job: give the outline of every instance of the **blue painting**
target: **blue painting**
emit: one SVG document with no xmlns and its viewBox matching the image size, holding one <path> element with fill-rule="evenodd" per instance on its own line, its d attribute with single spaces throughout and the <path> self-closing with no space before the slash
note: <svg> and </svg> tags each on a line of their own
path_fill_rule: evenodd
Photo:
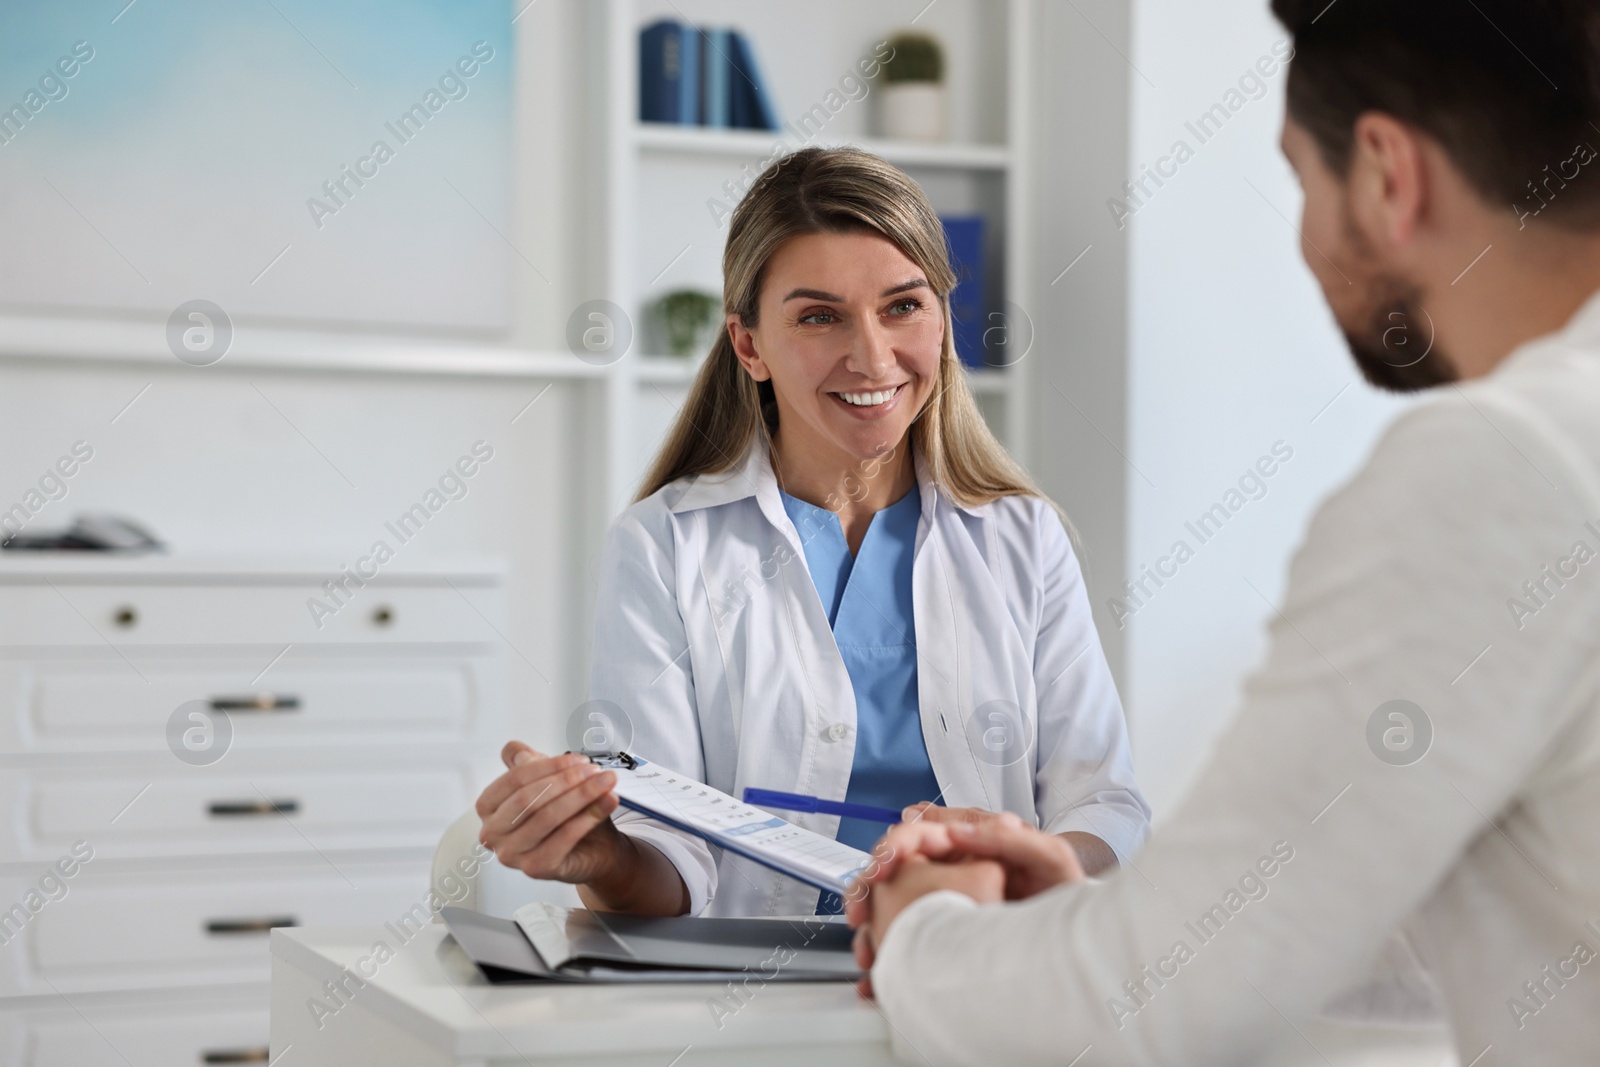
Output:
<svg viewBox="0 0 1600 1067">
<path fill-rule="evenodd" d="M 236 319 L 270 324 L 411 327 L 448 334 L 499 334 L 509 321 L 512 17 L 505 0 L 108 0 L 0 4 L 0 312 L 158 317 L 190 299 L 214 300 Z"/>
</svg>

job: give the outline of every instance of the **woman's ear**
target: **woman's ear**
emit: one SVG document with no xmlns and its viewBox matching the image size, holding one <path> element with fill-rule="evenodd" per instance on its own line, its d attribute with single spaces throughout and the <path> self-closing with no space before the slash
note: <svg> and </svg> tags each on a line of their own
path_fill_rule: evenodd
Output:
<svg viewBox="0 0 1600 1067">
<path fill-rule="evenodd" d="M 753 333 L 745 327 L 740 316 L 736 313 L 730 313 L 727 317 L 727 327 L 732 344 L 738 360 L 756 382 L 770 380 L 771 374 L 764 361 L 756 350 Z"/>
</svg>

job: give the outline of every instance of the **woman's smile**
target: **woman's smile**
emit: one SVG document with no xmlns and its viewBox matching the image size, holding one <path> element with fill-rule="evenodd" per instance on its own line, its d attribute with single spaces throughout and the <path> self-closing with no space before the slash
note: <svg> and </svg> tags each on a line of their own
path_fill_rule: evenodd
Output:
<svg viewBox="0 0 1600 1067">
<path fill-rule="evenodd" d="M 827 395 L 851 417 L 867 421 L 882 418 L 896 410 L 905 395 L 909 383 L 904 381 L 895 385 L 866 389 L 828 392 Z"/>
</svg>

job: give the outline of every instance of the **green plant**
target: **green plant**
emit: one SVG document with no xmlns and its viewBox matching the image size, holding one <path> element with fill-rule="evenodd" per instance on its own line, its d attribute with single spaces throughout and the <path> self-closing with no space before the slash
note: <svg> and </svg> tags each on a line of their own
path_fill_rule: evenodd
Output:
<svg viewBox="0 0 1600 1067">
<path fill-rule="evenodd" d="M 943 50 L 937 38 L 921 33 L 903 33 L 892 37 L 888 43 L 893 50 L 891 58 L 884 64 L 883 75 L 888 83 L 941 83 L 943 76 Z"/>
<path fill-rule="evenodd" d="M 688 356 L 693 354 L 697 342 L 711 324 L 720 302 L 718 298 L 707 292 L 686 289 L 669 292 L 656 302 L 656 312 L 669 353 L 676 356 Z"/>
</svg>

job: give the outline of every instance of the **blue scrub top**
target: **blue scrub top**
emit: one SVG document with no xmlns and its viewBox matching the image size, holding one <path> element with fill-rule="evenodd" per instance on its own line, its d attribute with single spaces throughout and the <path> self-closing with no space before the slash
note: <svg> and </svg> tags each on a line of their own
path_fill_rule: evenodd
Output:
<svg viewBox="0 0 1600 1067">
<path fill-rule="evenodd" d="M 852 558 L 837 514 L 782 493 L 783 504 L 800 535 L 808 567 L 851 681 L 857 705 L 857 731 L 851 775 L 845 801 L 897 810 L 919 801 L 936 801 L 941 793 L 922 734 L 918 699 L 912 575 L 915 543 L 921 511 L 920 491 L 915 484 L 903 498 L 874 515 L 856 557 Z M 888 827 L 873 821 L 843 818 L 836 839 L 868 852 Z M 832 914 L 842 910 L 838 895 L 824 892 L 817 914 Z"/>
</svg>

